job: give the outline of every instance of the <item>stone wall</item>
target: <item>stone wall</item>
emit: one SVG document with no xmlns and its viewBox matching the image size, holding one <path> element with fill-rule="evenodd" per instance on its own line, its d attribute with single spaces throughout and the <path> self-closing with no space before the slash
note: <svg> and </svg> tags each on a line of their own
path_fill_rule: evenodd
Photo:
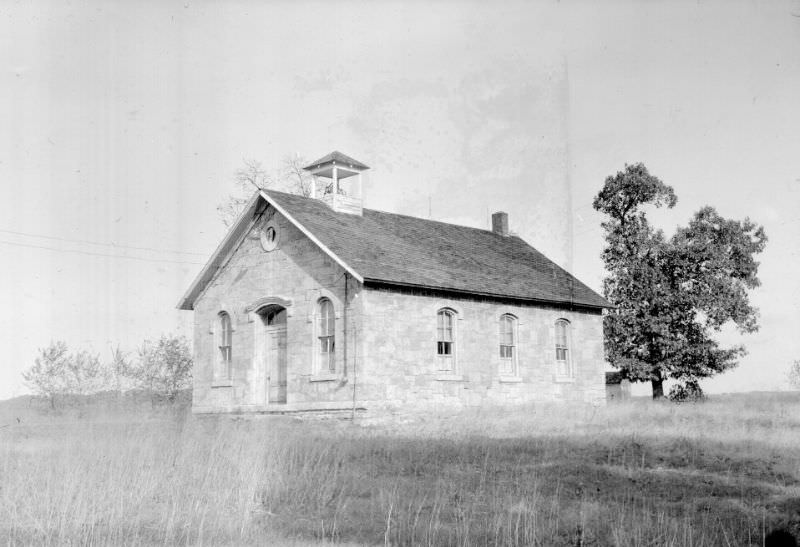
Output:
<svg viewBox="0 0 800 547">
<path fill-rule="evenodd" d="M 372 410 L 388 406 L 398 407 L 508 405 L 557 400 L 591 402 L 605 400 L 601 313 L 483 299 L 446 296 L 429 291 L 389 290 L 360 285 L 301 232 L 269 206 L 254 218 L 252 226 L 195 303 L 194 368 L 193 408 L 195 412 L 223 412 L 277 410 L 346 409 L 355 405 Z M 287 394 L 286 403 L 269 402 L 268 373 L 259 344 L 267 336 L 258 306 L 272 302 L 286 308 Z M 317 348 L 315 336 L 316 310 L 320 297 L 330 298 L 336 311 L 336 374 L 320 374 L 314 361 Z M 446 307 L 456 311 L 456 370 L 452 373 L 439 373 L 437 350 L 437 310 Z M 499 334 L 498 323 L 502 313 L 517 317 L 517 371 L 511 376 L 500 376 Z M 571 380 L 556 376 L 555 349 L 555 321 L 567 319 L 572 329 L 571 358 L 575 373 Z M 232 317 L 232 378 L 215 378 L 214 369 L 220 354 L 218 347 L 219 313 L 225 311 Z M 258 237 L 268 222 L 278 228 L 278 247 L 266 253 Z"/>
<path fill-rule="evenodd" d="M 348 275 L 348 310 L 344 308 L 346 272 L 281 215 L 269 207 L 256 218 L 253 226 L 195 303 L 193 411 L 200 412 L 256 411 L 278 406 L 285 409 L 324 407 L 352 405 L 352 389 L 346 381 L 353 359 L 344 360 L 348 346 L 345 342 L 345 315 L 348 323 L 348 337 L 351 346 L 359 315 L 358 284 Z M 285 303 L 287 340 L 287 400 L 285 405 L 267 404 L 268 378 L 263 356 L 257 355 L 259 338 L 265 336 L 263 323 L 253 306 L 259 302 L 268 302 L 270 298 L 276 303 Z M 336 314 L 336 375 L 314 374 L 314 326 L 317 303 L 322 296 L 333 302 Z M 219 355 L 217 343 L 218 315 L 223 310 L 231 316 L 234 329 L 232 340 L 232 378 L 228 381 L 214 377 L 214 367 Z M 262 227 L 271 220 L 277 226 L 279 235 L 277 248 L 265 253 L 259 238 Z"/>
<path fill-rule="evenodd" d="M 429 291 L 411 291 L 377 290 L 367 287 L 361 295 L 364 318 L 363 358 L 359 364 L 357 384 L 358 402 L 369 408 L 382 405 L 422 407 L 444 405 L 465 406 L 522 404 L 540 401 L 602 402 L 605 398 L 605 384 L 602 327 L 602 317 L 599 312 L 577 311 L 546 306 L 499 302 L 487 299 L 445 297 Z M 456 370 L 451 374 L 438 372 L 437 339 L 437 311 L 448 307 L 456 312 Z M 517 370 L 514 376 L 500 376 L 499 321 L 502 314 L 513 314 L 517 319 Z M 570 379 L 557 377 L 555 355 L 555 322 L 559 319 L 569 320 L 571 332 L 571 354 L 574 376 Z"/>
</svg>

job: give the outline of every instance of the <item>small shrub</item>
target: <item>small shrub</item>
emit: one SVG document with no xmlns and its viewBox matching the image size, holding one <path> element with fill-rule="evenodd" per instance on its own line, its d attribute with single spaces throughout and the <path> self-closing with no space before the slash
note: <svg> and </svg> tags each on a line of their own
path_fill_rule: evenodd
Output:
<svg viewBox="0 0 800 547">
<path fill-rule="evenodd" d="M 21 374 L 27 386 L 38 396 L 49 401 L 51 411 L 56 409 L 56 399 L 66 400 L 75 395 L 88 395 L 101 391 L 105 384 L 105 371 L 98 356 L 86 350 L 75 351 L 70 353 L 66 343 L 62 341 L 57 341 L 44 348 L 40 348 L 34 364 Z"/>
<path fill-rule="evenodd" d="M 192 376 L 192 357 L 188 341 L 184 336 L 162 335 L 160 339 L 156 342 L 145 341 L 138 352 L 138 358 L 129 363 L 121 365 L 125 370 L 125 374 L 132 379 L 136 387 L 149 391 L 152 395 L 152 403 L 166 401 L 173 404 L 181 392 L 191 388 Z"/>
<path fill-rule="evenodd" d="M 688 380 L 682 383 L 674 385 L 670 390 L 668 396 L 671 401 L 676 402 L 696 402 L 704 399 L 704 394 L 697 380 Z"/>
</svg>

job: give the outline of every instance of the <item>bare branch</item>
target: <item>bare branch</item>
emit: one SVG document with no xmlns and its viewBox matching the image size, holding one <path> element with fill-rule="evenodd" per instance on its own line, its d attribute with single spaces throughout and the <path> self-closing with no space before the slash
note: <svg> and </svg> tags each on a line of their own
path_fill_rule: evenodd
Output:
<svg viewBox="0 0 800 547">
<path fill-rule="evenodd" d="M 243 166 L 234 173 L 234 182 L 235 191 L 225 202 L 217 206 L 218 214 L 225 226 L 230 226 L 238 217 L 255 188 L 262 189 L 271 188 L 308 197 L 312 194 L 312 188 L 315 183 L 314 178 L 302 168 L 306 163 L 305 159 L 295 153 L 286 156 L 274 176 L 269 175 L 260 162 L 252 159 L 243 159 Z"/>
</svg>

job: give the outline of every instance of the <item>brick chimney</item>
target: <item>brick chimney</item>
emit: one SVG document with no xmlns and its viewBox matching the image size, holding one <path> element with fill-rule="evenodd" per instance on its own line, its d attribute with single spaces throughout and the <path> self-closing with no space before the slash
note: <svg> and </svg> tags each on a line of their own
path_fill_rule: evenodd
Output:
<svg viewBox="0 0 800 547">
<path fill-rule="evenodd" d="M 492 231 L 497 234 L 504 236 L 509 236 L 509 227 L 508 214 L 504 212 L 496 212 L 492 214 Z"/>
</svg>

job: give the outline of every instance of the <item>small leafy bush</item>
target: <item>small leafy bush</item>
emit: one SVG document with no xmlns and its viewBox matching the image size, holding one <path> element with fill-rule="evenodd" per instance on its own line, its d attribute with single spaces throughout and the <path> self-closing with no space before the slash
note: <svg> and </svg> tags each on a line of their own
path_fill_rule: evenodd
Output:
<svg viewBox="0 0 800 547">
<path fill-rule="evenodd" d="M 704 399 L 704 394 L 697 380 L 687 380 L 682 383 L 672 386 L 668 396 L 671 401 L 676 402 L 696 402 Z"/>
</svg>

